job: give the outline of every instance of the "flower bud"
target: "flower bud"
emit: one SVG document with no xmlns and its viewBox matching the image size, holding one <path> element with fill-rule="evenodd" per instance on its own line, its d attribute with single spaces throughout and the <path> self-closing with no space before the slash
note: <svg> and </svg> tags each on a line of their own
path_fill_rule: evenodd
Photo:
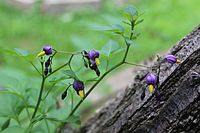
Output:
<svg viewBox="0 0 200 133">
<path fill-rule="evenodd" d="M 63 100 L 66 98 L 67 94 L 67 90 L 66 90 L 62 93 L 61 98 Z"/>
<path fill-rule="evenodd" d="M 166 61 L 171 64 L 179 63 L 182 62 L 178 59 L 177 58 L 176 56 L 169 54 L 170 55 L 166 55 L 165 58 Z"/>
<path fill-rule="evenodd" d="M 48 74 L 48 67 L 45 67 L 44 74 L 46 77 Z"/>
<path fill-rule="evenodd" d="M 47 61 L 45 63 L 45 67 L 49 67 L 51 63 L 51 57 L 49 57 Z"/>
</svg>

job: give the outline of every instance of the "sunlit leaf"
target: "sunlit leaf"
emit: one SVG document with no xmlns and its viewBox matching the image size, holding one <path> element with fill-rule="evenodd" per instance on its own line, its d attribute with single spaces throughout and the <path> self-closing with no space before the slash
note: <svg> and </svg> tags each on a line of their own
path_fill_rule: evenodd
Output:
<svg viewBox="0 0 200 133">
<path fill-rule="evenodd" d="M 117 34 L 123 34 L 124 30 L 124 29 L 121 25 L 117 24 L 113 24 L 112 26 L 112 30 L 111 31 Z"/>
<path fill-rule="evenodd" d="M 132 16 L 138 15 L 138 13 L 137 9 L 133 6 L 129 6 L 125 8 L 125 12 Z"/>
<path fill-rule="evenodd" d="M 78 79 L 78 78 L 75 73 L 71 70 L 66 70 L 65 69 L 64 74 L 71 78 L 79 80 Z"/>
<path fill-rule="evenodd" d="M 92 27 L 96 30 L 101 31 L 108 31 L 113 32 L 117 34 L 122 34 L 124 32 L 124 28 L 122 26 L 118 24 L 114 24 L 109 27 L 110 26 L 98 26 Z"/>
<path fill-rule="evenodd" d="M 134 17 L 134 19 L 138 17 L 138 13 L 137 9 L 133 6 L 127 6 L 129 7 L 125 8 L 124 12 L 124 16 L 129 20 L 132 20 Z"/>
<path fill-rule="evenodd" d="M 119 46 L 119 45 L 116 41 L 110 40 L 101 50 L 101 54 L 106 55 L 104 56 L 108 57 L 113 53 L 118 50 Z"/>
<path fill-rule="evenodd" d="M 15 48 L 15 52 L 20 56 L 28 56 L 30 53 L 26 50 L 19 48 Z"/>
</svg>

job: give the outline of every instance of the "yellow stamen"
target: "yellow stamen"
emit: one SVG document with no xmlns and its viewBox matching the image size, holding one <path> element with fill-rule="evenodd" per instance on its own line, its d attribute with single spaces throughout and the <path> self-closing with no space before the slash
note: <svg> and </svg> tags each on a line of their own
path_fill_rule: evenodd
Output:
<svg viewBox="0 0 200 133">
<path fill-rule="evenodd" d="M 154 86 L 153 85 L 149 85 L 149 92 L 152 93 L 154 92 Z"/>
<path fill-rule="evenodd" d="M 181 63 L 181 60 L 178 60 L 177 58 L 176 63 Z"/>
<path fill-rule="evenodd" d="M 100 62 L 99 58 L 96 58 L 95 61 L 98 66 L 100 63 Z"/>
<path fill-rule="evenodd" d="M 44 56 L 45 55 L 45 51 L 42 51 L 38 53 L 37 56 L 38 57 Z"/>
<path fill-rule="evenodd" d="M 85 97 L 84 96 L 84 91 L 83 90 L 79 90 L 78 93 L 81 98 Z"/>
</svg>

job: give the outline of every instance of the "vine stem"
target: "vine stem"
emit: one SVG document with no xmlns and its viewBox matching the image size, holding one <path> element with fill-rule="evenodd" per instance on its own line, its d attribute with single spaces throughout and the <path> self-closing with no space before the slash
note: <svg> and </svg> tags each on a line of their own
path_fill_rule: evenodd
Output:
<svg viewBox="0 0 200 133">
<path fill-rule="evenodd" d="M 61 51 L 57 51 L 58 53 L 67 54 L 75 55 L 82 54 L 82 52 L 69 52 Z"/>
<path fill-rule="evenodd" d="M 124 55 L 122 61 L 117 64 L 104 73 L 88 91 L 85 95 L 85 96 L 82 100 L 81 99 L 78 103 L 71 112 L 70 111 L 69 117 L 73 115 L 82 103 L 94 89 L 104 78 L 105 77 L 111 72 L 122 65 L 126 63 L 126 58 L 127 58 L 130 47 L 130 43 L 127 42 L 125 37 L 124 36 L 123 34 L 122 36 L 124 39 L 127 47 L 126 48 L 125 54 Z M 135 21 L 132 20 L 131 23 L 131 30 L 130 39 L 134 38 L 133 37 L 133 32 L 135 24 Z"/>
<path fill-rule="evenodd" d="M 82 100 L 81 99 L 78 103 L 71 112 L 70 111 L 69 117 L 73 115 L 79 107 L 81 104 L 88 96 L 92 91 L 101 81 L 102 79 L 103 81 L 104 77 L 112 71 L 124 64 L 125 62 L 124 58 L 123 59 L 120 63 L 119 63 L 114 66 L 104 73 L 93 86 L 89 89 L 85 95 L 85 96 Z M 124 57 L 126 57 L 128 53 L 129 49 L 129 47 L 127 47 L 125 54 L 125 56 Z"/>
<path fill-rule="evenodd" d="M 126 64 L 136 66 L 148 68 L 152 68 L 151 67 L 144 65 L 138 64 L 136 63 L 124 62 Z"/>
<path fill-rule="evenodd" d="M 34 119 L 37 112 L 40 104 L 42 100 L 42 94 L 44 89 L 45 79 L 46 79 L 43 75 L 42 77 L 42 81 L 39 95 L 35 109 L 31 119 L 32 121 Z"/>
<path fill-rule="evenodd" d="M 68 62 L 54 70 L 54 71 L 45 77 L 43 73 L 42 76 L 42 81 L 40 91 L 37 102 L 35 109 L 31 118 L 32 121 L 35 117 L 39 107 L 42 100 L 42 96 L 44 88 L 45 80 L 54 73 L 58 71 L 71 63 L 71 61 L 74 55 L 71 55 L 71 56 Z M 42 72 L 43 70 L 43 62 L 41 62 L 42 68 Z"/>
<path fill-rule="evenodd" d="M 104 73 L 98 80 L 99 81 L 96 81 L 94 85 L 88 90 L 84 98 L 77 103 L 77 104 L 71 112 L 70 111 L 69 117 L 73 115 L 82 103 L 88 96 L 97 85 L 103 80 L 105 76 L 117 68 L 124 64 L 125 64 L 126 60 L 130 47 L 130 45 L 126 40 L 123 34 L 122 36 L 124 39 L 127 47 L 126 48 L 125 54 L 124 55 L 122 61 L 117 64 Z M 130 39 L 132 39 L 133 35 L 134 25 L 135 27 L 135 22 L 133 19 L 131 22 L 131 30 Z"/>
</svg>

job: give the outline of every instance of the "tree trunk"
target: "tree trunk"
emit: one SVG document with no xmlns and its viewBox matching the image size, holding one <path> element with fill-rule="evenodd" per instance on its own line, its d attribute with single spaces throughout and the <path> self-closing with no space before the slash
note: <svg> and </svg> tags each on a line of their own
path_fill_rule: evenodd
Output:
<svg viewBox="0 0 200 133">
<path fill-rule="evenodd" d="M 141 100 L 142 91 L 146 86 L 144 79 L 145 75 L 149 72 L 147 70 L 143 70 L 138 73 L 133 82 L 125 91 L 120 93 L 115 99 L 111 101 L 96 114 L 83 125 L 77 132 L 86 133 L 146 133 L 185 132 L 200 132 L 200 64 L 200 26 L 199 26 L 190 33 L 190 34 L 185 37 L 175 46 L 168 52 L 174 55 L 177 55 L 182 62 L 179 64 L 174 64 L 173 66 L 168 63 L 162 63 L 161 68 L 159 80 L 160 80 L 159 88 L 158 89 L 161 95 L 161 100 L 158 101 L 155 96 L 149 94 L 148 89 L 146 92 L 146 96 L 144 100 Z M 156 66 L 158 63 L 153 64 Z"/>
</svg>

